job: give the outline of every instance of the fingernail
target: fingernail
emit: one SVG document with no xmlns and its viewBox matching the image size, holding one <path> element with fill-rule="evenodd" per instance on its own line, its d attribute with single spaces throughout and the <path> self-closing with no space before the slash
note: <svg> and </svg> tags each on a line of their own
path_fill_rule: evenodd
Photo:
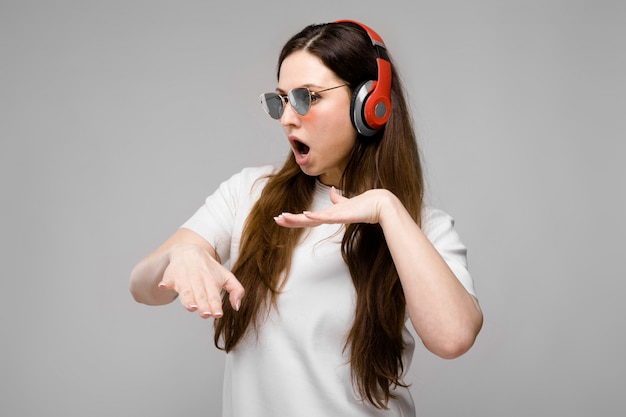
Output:
<svg viewBox="0 0 626 417">
<path fill-rule="evenodd" d="M 197 310 L 198 306 L 194 304 L 189 304 L 187 308 L 190 310 L 194 311 Z"/>
<path fill-rule="evenodd" d="M 162 289 L 166 288 L 166 285 L 162 282 L 161 281 L 158 285 L 158 288 Z"/>
<path fill-rule="evenodd" d="M 223 315 L 223 313 L 221 312 L 216 312 L 218 313 L 214 313 L 213 316 L 213 317 L 218 318 L 222 317 Z"/>
<path fill-rule="evenodd" d="M 239 311 L 241 303 L 241 300 L 239 300 L 236 302 L 235 309 L 237 311 Z"/>
<path fill-rule="evenodd" d="M 306 215 L 312 212 L 308 211 L 303 211 L 302 214 Z"/>
</svg>

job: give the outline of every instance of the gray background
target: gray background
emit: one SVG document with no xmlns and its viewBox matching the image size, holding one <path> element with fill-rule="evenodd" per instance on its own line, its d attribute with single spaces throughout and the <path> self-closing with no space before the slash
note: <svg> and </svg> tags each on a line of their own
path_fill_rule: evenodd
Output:
<svg viewBox="0 0 626 417">
<path fill-rule="evenodd" d="M 556 416 L 624 415 L 624 321 L 625 179 L 624 111 L 626 107 L 625 6 L 622 1 L 270 1 L 4 1 L 0 1 L 0 182 L 2 187 L 0 321 L 0 416 L 70 415 L 115 416 L 220 415 L 222 355 L 212 347 L 211 323 L 185 312 L 177 303 L 157 309 L 133 303 L 127 289 L 130 268 L 178 227 L 220 182 L 245 166 L 281 162 L 289 150 L 278 124 L 267 118 L 257 104 L 258 93 L 275 88 L 275 60 L 283 41 L 307 24 L 351 17 L 371 25 L 385 40 L 406 82 L 427 166 L 430 202 L 452 213 L 470 251 L 470 263 L 487 321 L 474 349 L 458 360 L 444 361 L 418 348 L 411 374 L 419 416 Z"/>
</svg>

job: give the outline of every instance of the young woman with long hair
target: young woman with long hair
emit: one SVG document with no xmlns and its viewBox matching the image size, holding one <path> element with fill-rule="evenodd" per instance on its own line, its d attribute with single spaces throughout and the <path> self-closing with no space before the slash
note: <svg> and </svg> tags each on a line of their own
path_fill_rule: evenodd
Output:
<svg viewBox="0 0 626 417">
<path fill-rule="evenodd" d="M 472 346 L 483 321 L 466 263 L 466 251 L 448 214 L 424 205 L 422 168 L 414 131 L 402 85 L 382 40 L 370 27 L 349 20 L 308 26 L 286 43 L 279 57 L 276 92 L 263 94 L 260 101 L 267 113 L 281 123 L 292 150 L 283 166 L 247 168 L 224 182 L 186 223 L 155 251 L 138 263 L 131 273 L 131 292 L 137 301 L 151 305 L 167 304 L 178 297 L 185 308 L 205 318 L 214 317 L 216 346 L 227 352 L 224 389 L 224 416 L 411 416 L 416 414 L 405 377 L 415 344 L 406 324 L 410 323 L 426 348 L 445 359 L 460 356 Z"/>
</svg>

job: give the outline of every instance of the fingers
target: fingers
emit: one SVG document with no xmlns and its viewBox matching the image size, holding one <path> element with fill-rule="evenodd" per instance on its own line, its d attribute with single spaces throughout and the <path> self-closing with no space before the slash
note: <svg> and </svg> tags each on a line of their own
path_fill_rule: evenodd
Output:
<svg viewBox="0 0 626 417">
<path fill-rule="evenodd" d="M 243 287 L 239 281 L 235 277 L 231 274 L 225 281 L 222 288 L 229 293 L 229 301 L 232 307 L 235 311 L 239 311 L 241 304 L 245 291 Z"/>
<path fill-rule="evenodd" d="M 203 318 L 208 318 L 213 317 L 218 318 L 223 315 L 221 303 L 221 292 L 219 286 L 210 276 L 208 280 L 198 276 L 196 279 L 190 279 L 188 285 L 181 294 L 181 301 L 187 310 L 197 312 Z"/>
<path fill-rule="evenodd" d="M 274 217 L 275 222 L 279 225 L 285 227 L 292 228 L 311 227 L 319 226 L 322 222 L 318 220 L 312 219 L 307 216 L 310 212 L 304 212 L 301 214 L 283 213 L 276 217 Z"/>
<path fill-rule="evenodd" d="M 326 209 L 313 212 L 305 211 L 300 214 L 290 213 L 283 213 L 276 217 L 274 219 L 278 225 L 290 228 L 313 227 L 318 226 L 325 223 L 329 224 L 336 223 L 342 223 L 346 221 L 346 217 L 339 207 L 334 207 L 337 203 L 347 202 L 349 199 L 343 196 L 337 191 L 335 187 L 331 187 L 330 192 L 330 199 L 333 204 L 334 205 Z"/>
<path fill-rule="evenodd" d="M 332 186 L 330 192 L 330 197 L 332 204 L 336 204 L 340 202 L 348 200 L 349 199 L 343 196 L 338 192 L 334 186 Z"/>
<path fill-rule="evenodd" d="M 162 280 L 159 284 L 159 288 L 164 290 L 167 289 L 176 291 L 180 302 L 188 311 L 193 312 L 198 311 L 200 316 L 208 318 L 211 315 L 206 313 L 210 311 L 207 300 L 208 300 L 207 292 L 197 283 L 198 279 L 188 279 L 182 280 L 187 277 L 184 274 L 171 272 L 166 269 Z"/>
<path fill-rule="evenodd" d="M 167 289 L 176 291 L 179 295 L 179 301 L 189 312 L 196 312 L 201 318 L 219 318 L 223 316 L 222 297 L 222 290 L 228 291 L 230 303 L 235 310 L 239 309 L 245 291 L 243 287 L 233 274 L 216 261 L 204 267 L 191 270 L 187 268 L 177 269 L 171 263 L 163 274 L 163 279 L 159 285 L 159 289 Z"/>
</svg>

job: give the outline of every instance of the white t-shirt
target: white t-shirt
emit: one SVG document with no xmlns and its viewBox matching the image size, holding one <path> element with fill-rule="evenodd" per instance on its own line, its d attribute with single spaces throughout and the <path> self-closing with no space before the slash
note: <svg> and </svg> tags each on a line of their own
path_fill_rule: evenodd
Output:
<svg viewBox="0 0 626 417">
<path fill-rule="evenodd" d="M 249 332 L 227 356 L 224 379 L 223 412 L 224 417 L 260 417 L 296 416 L 301 417 L 340 416 L 415 416 L 414 405 L 408 388 L 398 388 L 394 392 L 398 397 L 389 401 L 389 410 L 380 410 L 359 399 L 353 389 L 349 364 L 349 353 L 344 348 L 347 334 L 353 322 L 356 296 L 348 268 L 341 256 L 342 225 L 321 225 L 306 231 L 301 243 L 294 250 L 291 270 L 284 287 L 277 299 L 277 308 L 272 310 L 258 333 Z M 262 177 L 275 171 L 276 167 L 266 166 L 257 168 L 247 168 L 221 184 L 217 191 L 206 199 L 205 203 L 182 227 L 192 230 L 204 237 L 215 249 L 226 266 L 232 266 L 239 255 L 239 244 L 244 223 L 266 182 Z M 439 210 L 426 207 L 423 211 L 422 230 L 441 254 L 457 277 L 470 293 L 474 295 L 473 282 L 466 265 L 466 250 L 454 228 L 454 221 L 450 216 Z M 304 209 L 318 210 L 330 206 L 329 187 L 317 182 L 313 207 Z M 409 370 L 415 343 L 406 325 L 403 334 L 406 346 L 403 356 L 404 370 Z"/>
</svg>

